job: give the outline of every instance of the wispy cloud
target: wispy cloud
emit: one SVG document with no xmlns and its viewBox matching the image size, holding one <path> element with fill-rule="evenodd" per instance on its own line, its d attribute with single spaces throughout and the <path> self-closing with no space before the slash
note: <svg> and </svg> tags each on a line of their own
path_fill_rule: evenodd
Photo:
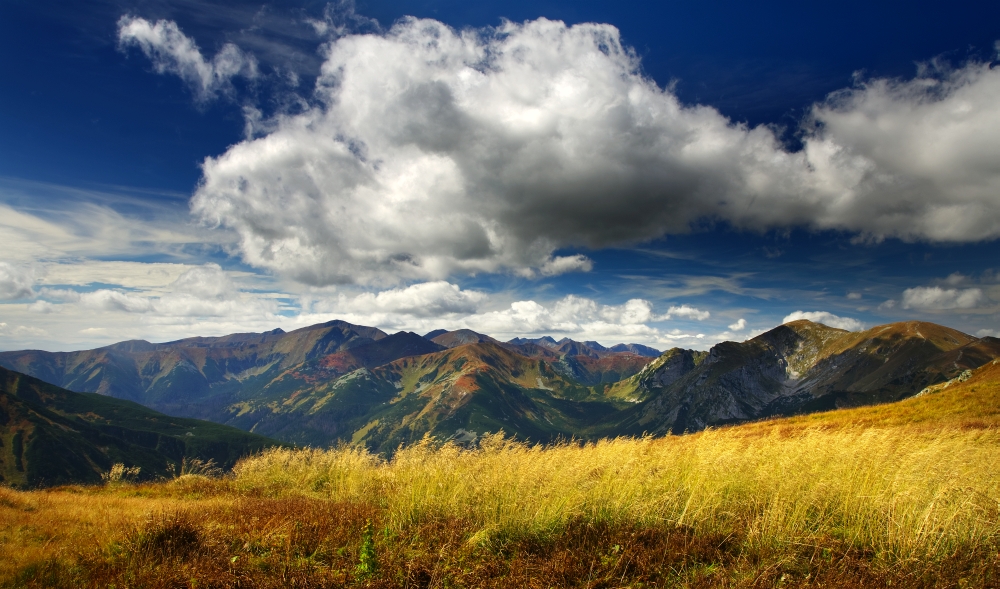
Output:
<svg viewBox="0 0 1000 589">
<path fill-rule="evenodd" d="M 125 187 L 108 187 L 104 189 L 87 189 L 0 177 L 0 239 L 4 244 L 4 259 L 9 262 L 30 265 L 41 261 L 72 260 L 76 263 L 85 258 L 124 259 L 155 255 L 187 261 L 193 257 L 187 250 L 192 247 L 202 253 L 209 249 L 221 249 L 234 242 L 236 236 L 231 232 L 203 227 L 192 220 L 187 209 L 185 199 L 174 194 L 150 194 L 142 190 Z"/>
<path fill-rule="evenodd" d="M 232 43 L 224 44 L 212 59 L 206 59 L 193 39 L 182 33 L 175 22 L 166 20 L 152 22 L 140 17 L 125 15 L 118 21 L 118 37 L 120 46 L 123 50 L 133 46 L 138 47 L 152 62 L 157 72 L 177 75 L 189 86 L 199 102 L 206 102 L 214 98 L 220 93 L 228 93 L 231 89 L 231 82 L 234 77 L 240 76 L 250 79 L 257 78 L 257 60 Z"/>
</svg>

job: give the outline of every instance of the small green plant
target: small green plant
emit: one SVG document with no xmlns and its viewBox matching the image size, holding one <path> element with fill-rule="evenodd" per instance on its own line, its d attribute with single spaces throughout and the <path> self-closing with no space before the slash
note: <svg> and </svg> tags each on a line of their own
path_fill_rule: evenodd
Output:
<svg viewBox="0 0 1000 589">
<path fill-rule="evenodd" d="M 110 485 L 123 484 L 135 482 L 139 475 L 140 471 L 140 466 L 127 467 L 120 463 L 115 463 L 109 471 L 101 474 L 102 479 L 106 485 Z"/>
<path fill-rule="evenodd" d="M 363 530 L 362 535 L 358 558 L 358 564 L 355 569 L 355 574 L 358 580 L 364 580 L 373 576 L 376 572 L 378 567 L 377 556 L 375 549 L 372 521 L 368 520 Z"/>
</svg>

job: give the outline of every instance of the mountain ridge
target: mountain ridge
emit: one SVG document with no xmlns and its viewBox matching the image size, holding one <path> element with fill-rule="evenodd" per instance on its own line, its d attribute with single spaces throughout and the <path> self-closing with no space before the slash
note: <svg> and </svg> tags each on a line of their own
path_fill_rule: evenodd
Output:
<svg viewBox="0 0 1000 589">
<path fill-rule="evenodd" d="M 120 387 L 134 386 L 141 364 L 144 401 L 160 411 L 175 409 L 295 443 L 317 445 L 351 441 L 387 453 L 426 434 L 471 440 L 483 433 L 500 429 L 524 439 L 542 441 L 564 437 L 595 438 L 614 435 L 671 434 L 768 417 L 899 400 L 1000 357 L 1000 340 L 974 337 L 943 326 L 915 321 L 887 324 L 856 333 L 804 320 L 789 322 L 743 342 L 721 342 L 706 352 L 673 348 L 651 359 L 621 344 L 607 348 L 596 343 L 552 338 L 515 338 L 506 342 L 469 330 L 385 334 L 379 330 L 334 321 L 289 332 L 274 331 L 263 334 L 234 334 L 217 338 L 189 338 L 163 344 L 125 342 L 83 354 L 68 373 L 77 385 L 95 386 L 122 375 L 119 387 L 101 391 L 121 394 Z M 39 352 L 0 352 L 0 366 L 18 362 L 53 373 Z M 223 367 L 238 367 L 242 372 L 221 373 Z"/>
</svg>

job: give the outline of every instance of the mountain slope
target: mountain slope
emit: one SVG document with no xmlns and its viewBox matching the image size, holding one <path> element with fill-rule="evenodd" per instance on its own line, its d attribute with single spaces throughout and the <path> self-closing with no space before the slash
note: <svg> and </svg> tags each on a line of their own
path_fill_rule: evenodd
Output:
<svg viewBox="0 0 1000 589">
<path fill-rule="evenodd" d="M 60 354 L 27 351 L 0 353 L 0 364 L 16 364 L 119 395 L 124 389 L 153 407 L 183 415 L 198 416 L 290 442 L 320 446 L 341 442 L 357 442 L 379 451 L 391 451 L 426 434 L 470 440 L 487 431 L 503 431 L 537 442 L 556 438 L 675 433 L 774 416 L 897 401 L 1000 357 L 1000 339 L 973 337 L 936 324 L 908 322 L 879 326 L 863 332 L 850 332 L 807 321 L 795 321 L 741 343 L 723 342 L 706 352 L 674 348 L 653 359 L 635 352 L 565 339 L 517 339 L 504 343 L 468 330 L 430 332 L 429 337 L 403 331 L 389 336 L 375 329 L 333 322 L 288 333 L 238 334 L 221 338 L 192 338 L 164 344 L 125 342 L 97 350 Z"/>
<path fill-rule="evenodd" d="M 227 468 L 241 457 L 280 443 L 260 436 L 205 421 L 170 417 L 130 402 L 93 394 L 71 392 L 19 373 L 0 368 L 0 482 L 11 486 L 34 487 L 68 483 L 95 483 L 101 480 L 100 475 L 116 463 L 141 467 L 140 475 L 149 478 L 169 475 L 184 458 L 210 459 Z"/>
<path fill-rule="evenodd" d="M 284 333 L 281 329 L 259 334 L 237 334 L 213 338 L 198 337 L 158 344 L 141 341 L 124 342 L 93 350 L 56 353 L 33 350 L 0 353 L 0 366 L 34 376 L 55 385 L 79 392 L 94 392 L 118 398 L 131 400 L 170 414 L 210 419 L 217 419 L 220 410 L 239 397 L 254 394 L 285 370 L 313 359 L 381 340 L 387 335 L 374 328 L 352 325 L 339 320 Z"/>
<path fill-rule="evenodd" d="M 713 347 L 703 359 L 683 350 L 671 350 L 641 373 L 609 390 L 609 394 L 642 402 L 626 416 L 607 424 L 607 431 L 674 433 L 772 416 L 895 401 L 915 394 L 930 384 L 948 379 L 1000 356 L 1000 340 L 988 338 L 977 339 L 957 331 L 930 323 L 908 322 L 879 326 L 863 332 L 849 332 L 806 321 L 791 322 L 743 343 L 725 342 Z"/>
<path fill-rule="evenodd" d="M 326 445 L 336 440 L 359 442 L 376 451 L 392 451 L 400 444 L 419 440 L 426 432 L 439 437 L 471 436 L 501 429 L 524 439 L 543 441 L 580 432 L 600 416 L 616 411 L 615 402 L 563 375 L 550 360 L 523 356 L 502 345 L 487 342 L 464 345 L 425 355 L 405 357 L 372 369 L 362 368 L 337 379 L 282 399 L 249 401 L 239 406 L 229 423 L 267 435 L 314 445 Z"/>
<path fill-rule="evenodd" d="M 466 329 L 459 329 L 461 330 L 432 332 L 433 336 L 428 338 L 432 341 L 446 348 L 451 348 L 472 343 L 500 343 L 492 337 Z"/>
</svg>

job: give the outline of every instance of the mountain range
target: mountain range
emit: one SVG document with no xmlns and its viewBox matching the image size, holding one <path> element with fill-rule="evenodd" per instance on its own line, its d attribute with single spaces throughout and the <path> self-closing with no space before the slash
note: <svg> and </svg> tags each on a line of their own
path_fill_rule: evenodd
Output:
<svg viewBox="0 0 1000 589">
<path fill-rule="evenodd" d="M 676 348 L 663 352 L 632 343 L 613 346 L 548 337 L 502 341 L 468 330 L 387 334 L 379 329 L 335 321 L 296 330 L 187 339 L 157 344 L 134 340 L 92 350 L 56 353 L 33 350 L 0 353 L 0 365 L 66 388 L 130 400 L 171 415 L 204 419 L 293 443 L 322 446 L 351 441 L 385 453 L 427 435 L 469 443 L 482 433 L 502 430 L 528 440 L 546 441 L 562 437 L 594 438 L 603 436 L 677 433 L 774 416 L 893 401 L 913 395 L 1000 357 L 1000 339 L 975 337 L 932 323 L 902 322 L 854 333 L 803 320 L 785 324 L 744 342 L 722 342 L 706 352 Z"/>
</svg>

